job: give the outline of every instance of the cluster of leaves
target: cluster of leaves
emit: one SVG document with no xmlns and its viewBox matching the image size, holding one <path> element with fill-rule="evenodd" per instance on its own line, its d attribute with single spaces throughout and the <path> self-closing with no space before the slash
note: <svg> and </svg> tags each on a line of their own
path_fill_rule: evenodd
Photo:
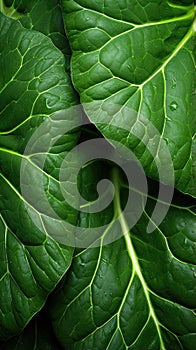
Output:
<svg viewBox="0 0 196 350">
<path fill-rule="evenodd" d="M 194 2 L 190 0 L 115 0 L 82 0 L 0 0 L 0 263 L 0 340 L 2 349 L 130 350 L 192 350 L 196 342 L 196 165 L 196 117 L 194 113 L 195 60 L 194 53 Z M 123 212 L 130 188 L 126 177 L 117 165 L 103 159 L 91 161 L 82 168 L 78 177 L 78 186 L 81 194 L 91 205 L 98 197 L 96 186 L 102 178 L 112 179 L 115 190 L 113 201 L 101 212 L 81 212 L 71 206 L 61 191 L 60 172 L 64 159 L 76 145 L 95 138 L 110 140 L 110 144 L 118 142 L 133 152 L 142 165 L 148 180 L 148 199 L 141 193 L 143 201 L 142 214 L 130 231 Z M 175 176 L 175 190 L 172 204 L 162 203 L 169 211 L 159 226 L 153 221 L 154 231 L 148 235 L 148 224 L 156 204 L 159 190 L 158 185 L 157 159 L 164 159 L 161 143 L 151 138 L 157 154 L 154 158 L 146 145 L 150 138 L 148 125 L 153 125 L 166 143 L 170 153 Z M 78 248 L 55 239 L 61 232 L 68 237 L 73 237 L 70 227 L 80 227 L 84 235 L 91 228 L 100 233 L 88 246 Z M 58 221 L 33 193 L 41 191 L 42 186 L 49 205 L 58 216 Z M 82 102 L 84 110 L 70 116 L 66 111 Z M 68 181 L 75 186 L 72 176 L 75 164 L 68 164 Z M 23 193 L 21 188 L 21 168 L 27 172 L 26 181 L 22 187 L 28 190 Z M 88 125 L 70 129 L 70 122 L 77 126 L 79 120 L 86 119 Z M 34 147 L 25 150 L 34 134 L 37 138 Z M 121 120 L 118 113 L 108 107 L 121 106 Z M 39 152 L 43 139 L 50 147 Z M 62 135 L 62 118 L 69 131 Z M 44 134 L 35 134 L 44 123 Z M 51 143 L 57 132 L 61 137 Z M 119 238 L 108 243 L 108 237 Z M 127 109 L 137 113 L 123 113 Z M 65 229 L 64 222 L 71 224 Z M 135 214 L 133 204 L 131 216 Z"/>
</svg>

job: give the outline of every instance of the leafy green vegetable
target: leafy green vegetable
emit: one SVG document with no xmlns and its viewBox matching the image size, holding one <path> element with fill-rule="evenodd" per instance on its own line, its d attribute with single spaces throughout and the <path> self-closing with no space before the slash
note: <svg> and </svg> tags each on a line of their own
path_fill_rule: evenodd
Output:
<svg viewBox="0 0 196 350">
<path fill-rule="evenodd" d="M 70 269 L 64 281 L 54 294 L 50 302 L 50 309 L 56 335 L 65 349 L 95 349 L 99 350 L 148 349 L 157 350 L 162 349 L 189 350 L 193 349 L 196 339 L 196 316 L 195 312 L 196 304 L 196 256 L 195 252 L 196 244 L 196 207 L 193 202 L 183 203 L 183 197 L 178 199 L 178 203 L 173 203 L 164 221 L 152 234 L 148 234 L 146 229 L 151 213 L 156 201 L 155 197 L 150 196 L 147 205 L 141 218 L 134 228 L 129 233 L 129 228 L 123 214 L 122 205 L 126 190 L 125 186 L 120 179 L 118 172 L 114 169 L 115 196 L 114 201 L 114 208 L 109 208 L 101 215 L 91 214 L 81 215 L 80 224 L 85 227 L 91 226 L 96 227 L 108 223 L 107 228 L 100 239 L 100 246 L 75 251 L 75 255 Z M 83 170 L 83 180 L 88 176 L 88 187 L 91 188 L 98 177 L 97 172 L 98 168 L 104 168 L 102 164 L 96 165 L 91 164 Z M 119 217 L 119 227 L 122 231 L 123 237 L 109 245 L 105 243 L 108 237 L 113 233 L 115 217 Z M 83 194 L 90 193 L 85 187 Z"/>
<path fill-rule="evenodd" d="M 79 93 L 87 114 L 91 121 L 96 124 L 106 138 L 120 141 L 134 151 L 144 168 L 148 176 L 158 179 L 154 159 L 147 151 L 144 140 L 149 135 L 146 126 L 150 122 L 156 127 L 160 135 L 166 142 L 172 157 L 175 173 L 176 187 L 183 192 L 196 196 L 195 167 L 196 160 L 195 145 L 195 121 L 193 93 L 195 81 L 195 69 L 193 49 L 194 19 L 194 1 L 176 1 L 158 0 L 148 1 L 139 0 L 115 1 L 115 7 L 112 0 L 103 1 L 71 0 L 63 1 L 64 19 L 68 36 L 73 51 L 72 62 L 73 83 Z M 120 105 L 121 115 L 116 112 L 112 112 L 111 104 Z M 88 107 L 88 102 L 96 102 L 97 114 L 92 106 Z M 122 117 L 124 107 L 131 111 Z M 139 139 L 134 134 L 134 128 L 141 135 Z M 159 158 L 159 145 L 157 145 L 157 157 Z M 124 128 L 127 132 L 120 130 Z"/>
<path fill-rule="evenodd" d="M 61 349 L 60 342 L 64 350 L 142 350 L 194 350 L 196 339 L 196 208 L 194 199 L 196 195 L 195 168 L 196 143 L 195 139 L 196 121 L 194 109 L 195 61 L 194 50 L 194 5 L 192 0 L 116 0 L 97 0 L 0 0 L 0 261 L 0 348 L 5 349 Z M 176 191 L 171 205 L 173 166 L 175 175 L 175 185 L 181 192 Z M 83 103 L 87 116 L 81 110 L 72 81 Z M 69 41 L 72 49 L 72 75 L 69 67 L 70 55 Z M 132 156 L 118 163 L 116 154 L 122 159 L 125 154 Z M 99 186 L 103 179 L 107 180 L 103 192 Z M 114 189 L 114 196 L 111 201 L 103 201 L 109 198 Z M 156 219 L 157 207 L 162 221 Z M 95 203 L 107 203 L 104 209 Z M 136 156 L 146 172 L 135 161 Z M 93 147 L 93 138 L 99 141 Z M 149 234 L 149 225 L 155 229 Z M 108 185 L 108 180 L 114 184 L 113 188 Z M 66 37 L 64 23 L 69 40 Z"/>
<path fill-rule="evenodd" d="M 58 174 L 64 155 L 77 143 L 78 132 L 68 134 L 49 150 L 44 170 L 39 167 L 41 157 L 39 140 L 36 140 L 36 145 L 30 150 L 28 154 L 24 154 L 26 145 L 33 134 L 44 121 L 46 125 L 44 130 L 45 138 L 51 140 L 53 130 L 62 122 L 57 118 L 55 126 L 50 122 L 58 112 L 64 110 L 78 101 L 72 89 L 69 78 L 64 69 L 65 62 L 63 56 L 47 37 L 40 33 L 24 29 L 20 23 L 0 13 L 0 69 L 1 73 L 0 86 L 1 97 L 0 104 L 0 185 L 1 189 L 0 200 L 1 273 L 0 286 L 0 338 L 5 339 L 20 332 L 32 317 L 45 303 L 47 296 L 56 285 L 66 271 L 71 262 L 73 249 L 69 247 L 63 247 L 50 236 L 58 232 L 61 227 L 62 218 L 66 218 L 67 222 L 76 223 L 77 219 L 77 212 L 68 206 L 61 194 Z M 56 220 L 48 214 L 41 200 L 39 203 L 32 197 L 32 193 L 39 192 L 40 180 L 43 185 L 48 201 L 61 220 Z M 22 186 L 27 186 L 26 198 L 21 193 L 21 178 L 25 181 Z M 26 163 L 21 174 L 21 161 Z"/>
</svg>

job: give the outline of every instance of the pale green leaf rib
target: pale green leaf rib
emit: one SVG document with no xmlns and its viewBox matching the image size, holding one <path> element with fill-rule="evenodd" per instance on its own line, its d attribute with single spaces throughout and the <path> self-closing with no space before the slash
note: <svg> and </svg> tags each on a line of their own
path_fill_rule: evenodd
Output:
<svg viewBox="0 0 196 350">
<path fill-rule="evenodd" d="M 137 256 L 132 243 L 129 232 L 129 228 L 125 219 L 123 215 L 122 210 L 120 204 L 120 195 L 118 189 L 118 173 L 114 172 L 113 177 L 114 182 L 116 190 L 117 190 L 115 194 L 116 194 L 114 202 L 114 207 L 115 205 L 117 215 L 119 218 L 120 223 L 122 230 L 123 236 L 125 240 L 127 248 L 128 253 L 131 260 L 132 261 L 133 269 L 141 282 L 142 287 L 149 307 L 149 317 L 153 317 L 152 318 L 156 326 L 157 332 L 159 336 L 160 342 L 160 350 L 166 350 L 162 337 L 160 327 L 160 325 L 153 307 L 150 299 L 149 290 L 145 280 L 142 273 Z"/>
</svg>

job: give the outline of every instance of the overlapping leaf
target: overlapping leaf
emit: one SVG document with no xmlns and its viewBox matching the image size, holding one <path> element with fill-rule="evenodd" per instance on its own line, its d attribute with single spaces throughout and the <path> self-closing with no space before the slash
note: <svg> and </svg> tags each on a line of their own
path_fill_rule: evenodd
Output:
<svg viewBox="0 0 196 350">
<path fill-rule="evenodd" d="M 148 175 L 154 178 L 158 178 L 153 157 L 147 150 L 144 139 L 148 137 L 147 124 L 152 123 L 168 146 L 174 164 L 176 187 L 183 192 L 196 196 L 195 167 L 195 125 L 194 98 L 192 94 L 195 82 L 194 45 L 193 37 L 194 33 L 194 1 L 150 1 L 136 0 L 116 1 L 114 6 L 113 1 L 100 1 L 72 0 L 63 2 L 65 23 L 68 35 L 73 51 L 72 64 L 73 82 L 81 97 L 82 102 L 91 121 L 98 126 L 106 138 L 118 140 L 134 151 Z M 116 112 L 112 112 L 111 104 L 119 105 L 122 113 L 123 108 L 127 108 L 131 111 L 124 118 Z M 98 114 L 87 104 L 92 101 L 96 102 Z M 113 127 L 115 123 L 120 126 L 118 131 Z M 120 127 L 127 129 L 127 133 L 121 132 Z M 157 157 L 159 158 L 159 145 L 157 145 Z M 140 137 L 135 136 L 134 129 Z"/>
<path fill-rule="evenodd" d="M 50 39 L 38 32 L 24 29 L 18 21 L 9 18 L 0 13 L 0 161 L 0 214 L 1 267 L 0 286 L 0 338 L 5 339 L 20 332 L 31 318 L 45 303 L 47 296 L 56 285 L 68 268 L 72 258 L 72 248 L 62 246 L 52 238 L 60 229 L 62 234 L 62 221 L 64 220 L 74 225 L 77 219 L 77 213 L 66 202 L 61 192 L 58 178 L 61 165 L 64 156 L 77 142 L 78 132 L 64 135 L 61 127 L 63 118 L 63 123 L 68 124 L 64 111 L 70 106 L 78 102 L 71 86 L 69 77 L 65 70 L 65 61 L 63 55 L 53 44 Z M 44 206 L 42 195 L 34 198 L 34 194 L 42 190 L 50 206 L 57 217 L 51 215 Z M 25 154 L 25 149 L 32 136 L 43 123 L 42 132 Z M 25 197 L 21 191 L 21 185 L 26 189 Z M 40 166 L 43 157 L 45 160 L 44 167 Z M 48 149 L 44 148 L 44 144 L 48 145 Z M 59 136 L 53 140 L 54 135 Z M 60 112 L 60 117 L 55 118 Z"/>
<path fill-rule="evenodd" d="M 1 0 L 0 2 L 0 10 L 6 15 L 14 18 L 19 20 L 25 28 L 36 30 L 46 35 L 51 38 L 55 45 L 57 47 L 64 53 L 66 60 L 66 66 L 69 70 L 70 47 L 66 38 L 63 24 L 62 15 L 60 4 L 61 3 L 57 0 L 48 1 L 46 0 Z"/>
<path fill-rule="evenodd" d="M 125 194 L 120 177 L 117 175 L 115 185 L 116 195 L 113 208 L 109 206 L 102 215 L 90 214 L 82 214 L 80 224 L 84 227 L 97 227 L 106 224 L 107 228 L 100 239 L 100 246 L 96 248 L 90 247 L 86 249 L 76 251 L 71 267 L 65 280 L 53 295 L 51 316 L 53 320 L 55 332 L 65 349 L 84 350 L 88 349 L 107 350 L 138 350 L 142 349 L 163 350 L 173 349 L 178 350 L 191 350 L 195 347 L 196 333 L 196 316 L 195 312 L 196 302 L 196 226 L 195 207 L 192 202 L 184 202 L 184 198 L 179 197 L 177 202 L 172 204 L 167 215 L 162 223 L 153 233 L 149 234 L 146 229 L 156 200 L 150 195 L 147 205 L 139 222 L 129 231 L 123 212 L 122 205 Z M 84 180 L 88 175 L 89 185 L 84 189 L 83 194 L 91 193 L 87 188 L 93 188 L 98 178 L 97 173 L 101 165 L 90 165 L 84 170 L 83 177 Z M 115 217 L 119 217 L 119 228 L 124 236 L 110 244 L 104 245 L 108 237 L 113 234 L 114 226 Z M 90 194 L 88 199 L 92 200 L 92 195 Z"/>
<path fill-rule="evenodd" d="M 111 169 L 111 164 L 100 162 L 90 164 L 82 169 L 80 185 L 84 198 L 93 202 L 97 197 L 96 186 L 102 175 L 108 178 L 113 174 L 116 193 L 114 200 L 103 213 L 88 214 L 81 213 L 79 223 L 76 211 L 67 202 L 62 193 L 59 179 L 61 166 L 68 168 L 66 180 L 73 186 L 72 175 L 75 169 L 75 164 L 63 164 L 63 159 L 78 141 L 78 131 L 65 132 L 77 125 L 78 111 L 70 115 L 68 108 L 78 102 L 65 69 L 65 60 L 56 46 L 61 49 L 66 56 L 68 52 L 60 9 L 60 1 L 47 1 L 5 0 L 0 2 L 1 12 L 18 20 L 9 19 L 0 13 L 0 233 L 0 339 L 6 339 L 20 332 L 30 320 L 43 306 L 49 293 L 53 290 L 70 265 L 72 258 L 72 249 L 59 244 L 58 240 L 71 243 L 74 225 L 84 228 L 97 228 L 105 224 L 108 228 L 102 234 L 97 247 L 76 250 L 70 271 L 48 304 L 56 334 L 64 349 L 112 349 L 193 350 L 196 339 L 196 254 L 196 226 L 195 207 L 189 198 L 177 196 L 162 224 L 150 235 L 146 231 L 157 199 L 149 195 L 147 206 L 143 205 L 143 215 L 137 224 L 130 230 L 123 211 L 127 198 L 128 187 L 117 171 Z M 66 13 L 64 17 L 73 51 L 73 80 L 92 122 L 96 124 L 106 138 L 120 141 L 134 151 L 149 176 L 156 178 L 157 174 L 153 160 L 143 142 L 148 130 L 145 125 L 152 123 L 168 145 L 173 160 L 177 186 L 180 190 L 195 196 L 195 122 L 192 92 L 194 82 L 193 31 L 193 1 L 115 1 L 104 1 L 70 0 L 62 2 Z M 13 339 L 7 346 L 21 346 L 37 334 L 37 328 L 31 326 L 18 339 L 18 343 Z M 46 335 L 45 331 L 32 343 L 34 347 L 53 346 L 53 340 L 40 343 Z M 109 109 L 115 105 L 131 110 L 130 116 L 123 112 L 119 123 L 119 114 Z M 119 236 L 123 237 L 106 245 L 109 237 Z M 88 102 L 93 102 L 98 111 L 88 107 Z M 130 131 L 138 128 L 139 139 Z M 118 218 L 118 225 L 113 223 Z"/>
</svg>

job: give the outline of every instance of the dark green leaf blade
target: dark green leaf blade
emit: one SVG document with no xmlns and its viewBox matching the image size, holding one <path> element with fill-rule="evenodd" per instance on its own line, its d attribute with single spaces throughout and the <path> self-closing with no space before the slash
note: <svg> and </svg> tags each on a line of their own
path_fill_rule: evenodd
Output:
<svg viewBox="0 0 196 350">
<path fill-rule="evenodd" d="M 73 248 L 59 243 L 53 238 L 60 230 L 61 234 L 70 236 L 72 232 L 67 233 L 63 224 L 64 220 L 72 224 L 72 230 L 77 221 L 77 211 L 71 208 L 66 202 L 60 190 L 59 171 L 65 155 L 77 143 L 78 131 L 65 134 L 61 128 L 62 123 L 67 125 L 69 130 L 70 122 L 66 113 L 67 108 L 77 104 L 77 98 L 71 86 L 69 77 L 65 70 L 65 62 L 63 54 L 54 46 L 50 39 L 40 33 L 26 29 L 17 21 L 7 17 L 0 13 L 0 68 L 1 72 L 0 85 L 0 206 L 1 268 L 0 291 L 0 339 L 6 339 L 19 333 L 36 313 L 42 308 L 48 295 L 55 287 L 70 265 L 72 258 Z M 46 199 L 53 211 L 57 217 L 51 215 L 42 204 L 42 197 L 33 197 L 42 190 L 46 195 Z M 35 136 L 33 147 L 28 149 L 28 155 L 24 151 L 34 134 Z M 78 121 L 79 113 L 72 115 L 71 123 Z M 56 134 L 60 139 L 52 143 L 52 138 Z M 46 149 L 41 148 L 47 141 L 50 148 Z M 26 190 L 26 198 L 22 193 L 22 185 Z M 40 127 L 42 132 L 36 135 Z M 44 167 L 40 166 L 44 159 Z M 70 163 L 70 173 L 72 168 Z"/>
<path fill-rule="evenodd" d="M 0 0 L 0 9 L 4 14 L 20 21 L 25 28 L 38 31 L 50 37 L 54 44 L 64 53 L 66 60 L 66 68 L 69 69 L 69 65 L 70 51 L 69 44 L 65 34 L 60 3 L 60 1 L 56 0 L 49 1 L 45 0 L 28 0 L 12 1 Z"/>
<path fill-rule="evenodd" d="M 194 50 L 194 2 L 190 1 L 182 3 L 164 0 L 160 1 L 117 1 L 114 8 L 112 1 L 100 2 L 80 0 L 81 1 L 63 1 L 64 17 L 68 36 L 73 51 L 72 62 L 72 71 L 74 85 L 80 94 L 81 100 L 91 121 L 96 124 L 106 138 L 120 141 L 132 150 L 141 162 L 148 176 L 158 179 L 151 157 L 145 151 L 145 139 L 148 135 L 144 124 L 152 123 L 168 146 L 173 162 L 175 177 L 175 185 L 181 191 L 196 197 L 195 166 L 195 122 L 196 118 L 194 108 L 195 63 Z M 113 104 L 119 105 L 122 111 L 127 109 L 130 114 L 124 122 L 123 117 L 111 112 Z M 133 132 L 134 128 L 138 130 L 139 140 L 135 138 Z M 119 130 L 112 130 L 112 124 L 119 124 Z M 98 118 L 92 105 L 97 102 Z M 120 127 L 128 131 L 126 135 L 120 131 Z M 101 118 L 104 113 L 105 125 Z"/>
<path fill-rule="evenodd" d="M 49 307 L 56 335 L 65 349 L 82 350 L 86 349 L 125 350 L 138 350 L 142 349 L 163 350 L 167 349 L 184 350 L 190 350 L 194 347 L 196 336 L 196 319 L 195 315 L 196 301 L 196 261 L 195 257 L 196 237 L 196 208 L 194 203 L 188 203 L 186 197 L 180 199 L 172 204 L 167 215 L 161 225 L 151 234 L 147 233 L 147 227 L 156 199 L 150 195 L 142 216 L 133 229 L 127 234 L 128 227 L 121 210 L 121 202 L 114 200 L 114 213 L 111 207 L 102 215 L 90 214 L 82 214 L 80 224 L 85 227 L 96 227 L 104 224 L 108 225 L 100 240 L 100 247 L 92 247 L 76 251 L 71 267 L 65 279 L 50 299 Z M 119 226 L 124 236 L 110 244 L 103 245 L 114 229 L 112 222 L 117 211 L 119 215 Z M 97 177 L 97 168 L 91 164 L 84 172 L 89 173 L 88 186 L 93 185 Z M 115 191 L 120 191 L 119 186 L 116 182 Z M 84 195 L 88 187 L 84 186 Z M 117 180 L 122 184 L 118 176 Z"/>
</svg>

